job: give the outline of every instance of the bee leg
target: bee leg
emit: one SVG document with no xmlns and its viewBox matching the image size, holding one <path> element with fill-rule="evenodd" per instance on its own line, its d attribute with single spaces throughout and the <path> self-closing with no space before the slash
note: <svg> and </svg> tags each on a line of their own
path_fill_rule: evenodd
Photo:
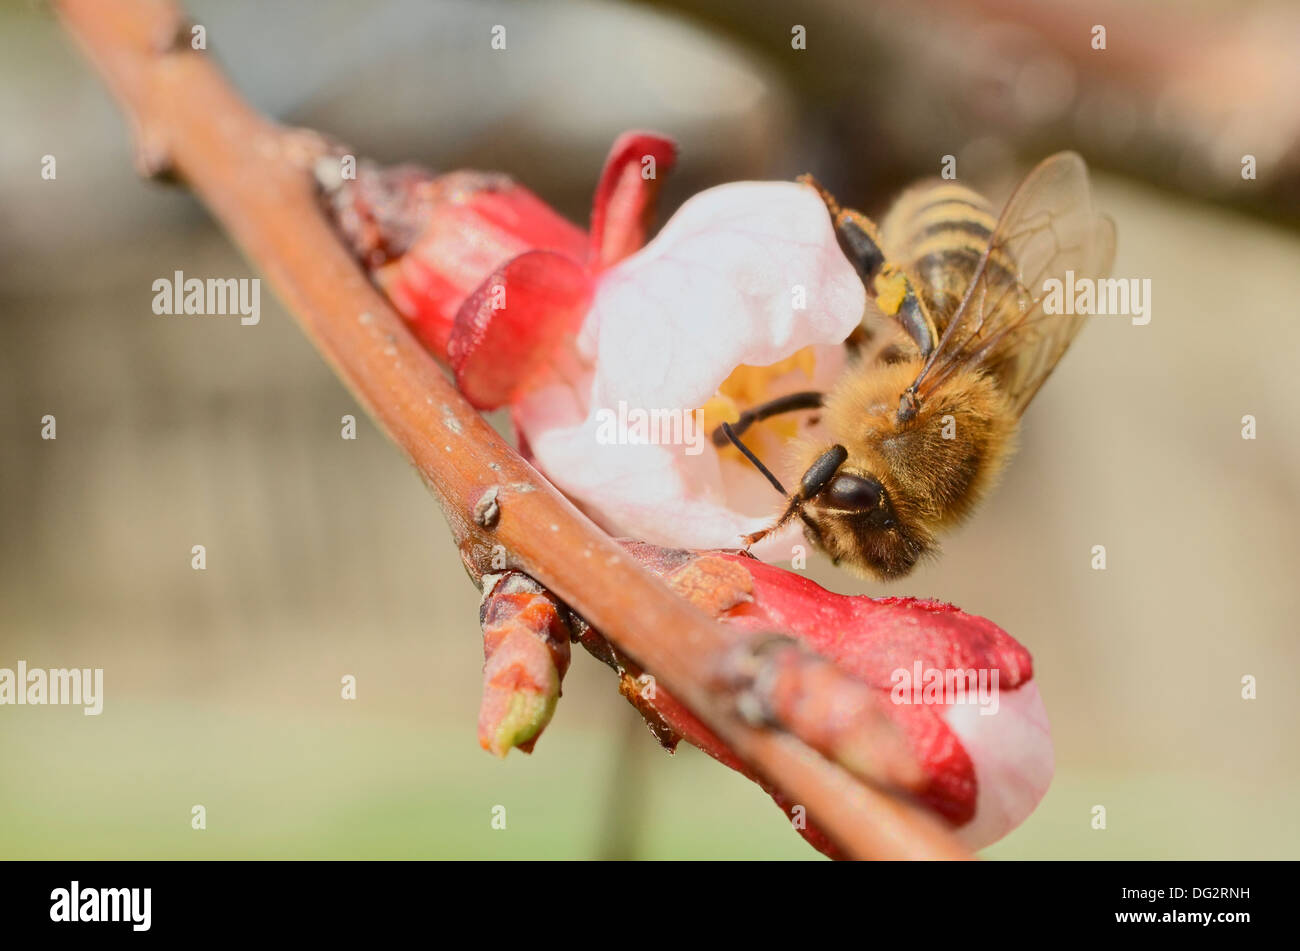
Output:
<svg viewBox="0 0 1300 951">
<path fill-rule="evenodd" d="M 869 294 L 880 311 L 896 320 L 917 347 L 922 357 L 928 357 L 938 343 L 936 324 L 909 274 L 886 258 L 876 226 L 865 216 L 851 210 L 842 212 L 836 217 L 835 226 L 841 247 L 857 270 Z"/>
<path fill-rule="evenodd" d="M 828 208 L 841 248 L 854 266 L 867 288 L 871 290 L 874 279 L 885 268 L 887 259 L 877 227 L 869 218 L 856 211 L 842 208 L 834 197 L 809 174 L 798 177 L 799 182 L 815 189 Z"/>
<path fill-rule="evenodd" d="M 779 530 L 796 514 L 800 514 L 803 502 L 796 494 L 790 501 L 785 511 L 772 525 L 753 533 L 741 536 L 746 550 L 770 534 Z"/>
<path fill-rule="evenodd" d="M 799 181 L 817 190 L 832 218 L 840 246 L 857 271 L 867 290 L 881 312 L 894 318 L 914 342 L 923 358 L 929 357 L 936 345 L 938 336 L 936 325 L 914 283 L 906 272 L 888 260 L 878 228 L 869 218 L 854 210 L 841 208 L 836 199 L 810 175 L 799 176 Z"/>
<path fill-rule="evenodd" d="M 797 177 L 797 181 L 816 190 L 830 212 L 833 219 L 839 215 L 841 208 L 834 196 L 810 174 L 802 174 Z"/>
<path fill-rule="evenodd" d="M 777 398 L 755 406 L 742 413 L 737 421 L 730 425 L 735 435 L 741 435 L 755 423 L 780 414 L 797 411 L 816 409 L 822 406 L 824 394 L 814 391 L 802 391 Z M 720 448 L 726 445 L 730 439 L 724 429 L 724 423 L 714 430 L 711 437 L 713 444 Z"/>
</svg>

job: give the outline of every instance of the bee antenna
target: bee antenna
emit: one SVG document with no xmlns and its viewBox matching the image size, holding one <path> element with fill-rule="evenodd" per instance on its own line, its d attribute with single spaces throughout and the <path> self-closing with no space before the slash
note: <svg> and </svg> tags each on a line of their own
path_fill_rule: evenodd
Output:
<svg viewBox="0 0 1300 951">
<path fill-rule="evenodd" d="M 722 431 L 728 439 L 742 454 L 770 483 L 783 497 L 788 497 L 789 494 L 779 480 L 740 439 L 733 429 L 730 423 L 723 422 L 721 426 Z"/>
</svg>

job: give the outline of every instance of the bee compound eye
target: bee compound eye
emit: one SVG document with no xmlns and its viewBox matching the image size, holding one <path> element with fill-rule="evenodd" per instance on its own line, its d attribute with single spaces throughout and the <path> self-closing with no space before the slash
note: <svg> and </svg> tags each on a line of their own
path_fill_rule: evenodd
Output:
<svg viewBox="0 0 1300 951">
<path fill-rule="evenodd" d="M 836 508 L 861 511 L 874 509 L 879 505 L 884 492 L 883 487 L 877 479 L 844 474 L 836 477 L 827 488 L 825 497 L 828 504 Z"/>
</svg>

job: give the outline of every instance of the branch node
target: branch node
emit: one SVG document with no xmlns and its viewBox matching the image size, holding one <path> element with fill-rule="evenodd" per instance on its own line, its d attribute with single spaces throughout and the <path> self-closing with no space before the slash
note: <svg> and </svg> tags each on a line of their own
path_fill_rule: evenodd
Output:
<svg viewBox="0 0 1300 951">
<path fill-rule="evenodd" d="M 499 487 L 494 485 L 484 492 L 475 505 L 473 511 L 473 517 L 476 524 L 485 529 L 493 529 L 500 518 L 500 505 L 498 501 L 498 495 Z"/>
<path fill-rule="evenodd" d="M 166 18 L 159 21 L 156 31 L 151 39 L 151 49 L 158 55 L 186 52 L 199 52 L 192 48 L 191 38 L 194 24 L 192 20 L 178 9 L 172 9 Z"/>
<path fill-rule="evenodd" d="M 163 136 L 149 131 L 137 124 L 134 139 L 133 163 L 137 173 L 141 178 L 168 185 L 180 184 L 180 177 L 170 154 L 170 150 Z"/>
</svg>

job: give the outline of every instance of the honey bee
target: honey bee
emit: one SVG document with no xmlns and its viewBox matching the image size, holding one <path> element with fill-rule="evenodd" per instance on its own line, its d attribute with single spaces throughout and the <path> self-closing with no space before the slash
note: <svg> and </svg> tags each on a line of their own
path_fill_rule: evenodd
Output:
<svg viewBox="0 0 1300 951">
<path fill-rule="evenodd" d="M 858 572 L 885 580 L 904 576 L 937 547 L 936 537 L 966 517 L 994 482 L 1012 451 L 1019 418 L 1080 330 L 1084 316 L 1043 314 L 1044 282 L 1072 270 L 1077 278 L 1105 278 L 1114 259 L 1114 221 L 1094 210 L 1085 163 L 1076 153 L 1062 152 L 1045 159 L 1019 185 L 996 220 L 986 199 L 956 182 L 928 182 L 909 189 L 896 200 L 879 228 L 863 214 L 843 208 L 808 175 L 800 180 L 818 189 L 828 208 L 842 248 L 859 273 L 880 316 L 868 316 L 848 343 L 855 353 L 846 372 L 828 393 L 798 393 L 752 409 L 714 433 L 716 444 L 733 443 L 789 501 L 772 526 L 745 537 L 747 547 L 798 516 L 811 543 Z M 791 494 L 738 437 L 753 422 L 780 413 L 821 408 L 832 446 L 804 438 L 793 445 L 790 471 L 804 473 Z"/>
</svg>

